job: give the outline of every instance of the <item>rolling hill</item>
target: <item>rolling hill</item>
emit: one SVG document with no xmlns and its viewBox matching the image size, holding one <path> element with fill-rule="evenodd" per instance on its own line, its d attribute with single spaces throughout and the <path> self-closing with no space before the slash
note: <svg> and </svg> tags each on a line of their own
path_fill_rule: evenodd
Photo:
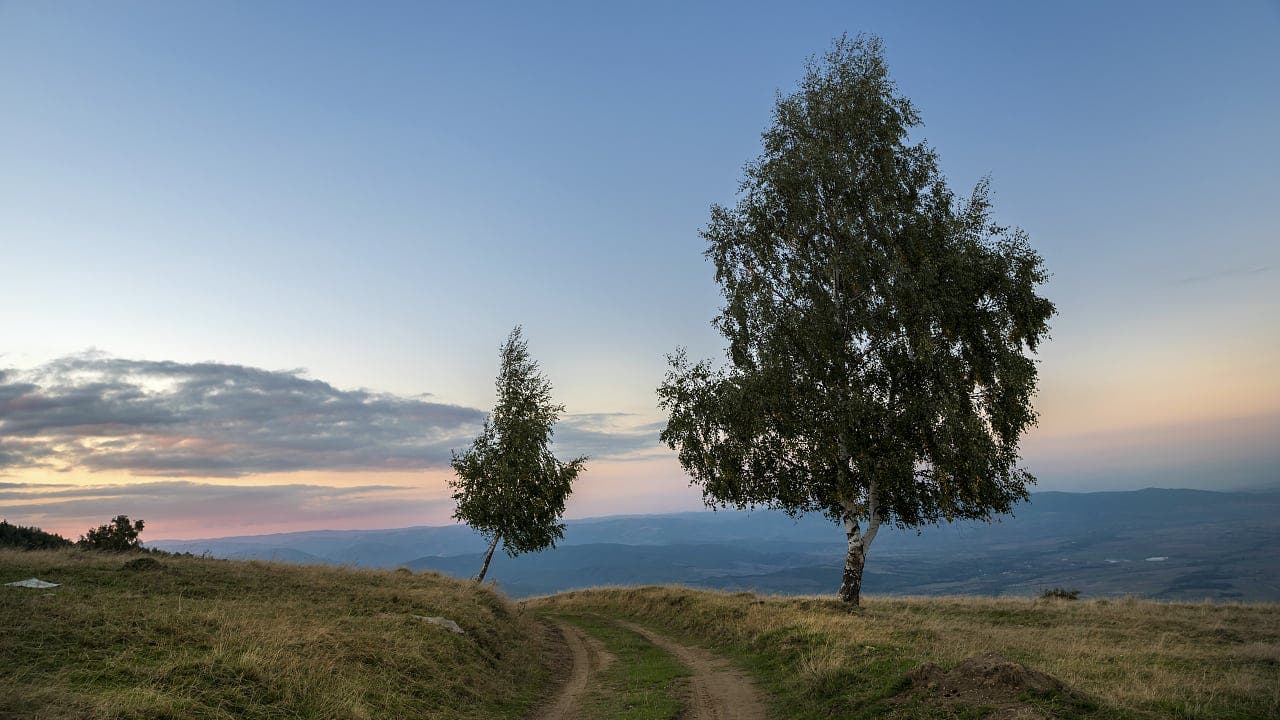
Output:
<svg viewBox="0 0 1280 720">
<path fill-rule="evenodd" d="M 401 572 L 69 550 L 0 551 L 0 582 L 36 577 L 59 585 L 52 589 L 0 588 L 0 718 L 382 718 L 520 718 L 551 690 L 551 662 L 542 625 L 491 588 L 436 575 Z M 424 619 L 438 615 L 458 623 L 460 634 Z"/>
<path fill-rule="evenodd" d="M 911 531 L 883 529 L 868 561 L 865 589 L 869 593 L 911 595 L 1031 595 L 1051 586 L 1079 588 L 1086 597 L 1138 596 L 1166 600 L 1280 601 L 1280 492 L 1232 493 L 1185 490 L 1150 489 L 1130 492 L 1086 493 L 1039 492 L 1012 517 L 993 524 L 958 524 Z M 569 521 L 564 541 L 554 550 L 514 558 L 497 555 L 489 575 L 510 595 L 521 597 L 605 584 L 679 583 L 696 587 L 790 594 L 834 593 L 843 551 L 843 536 L 835 525 L 820 517 L 793 519 L 781 513 L 720 511 L 644 516 L 626 516 Z M 148 543 L 164 549 L 223 557 L 390 568 L 404 566 L 467 577 L 478 570 L 485 541 L 463 526 L 366 531 L 333 531 Z"/>
</svg>

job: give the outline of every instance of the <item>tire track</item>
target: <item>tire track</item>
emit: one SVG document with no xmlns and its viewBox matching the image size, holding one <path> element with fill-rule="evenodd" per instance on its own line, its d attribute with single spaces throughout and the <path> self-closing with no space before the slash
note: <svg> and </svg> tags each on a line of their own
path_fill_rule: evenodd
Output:
<svg viewBox="0 0 1280 720">
<path fill-rule="evenodd" d="M 692 720 L 766 720 L 765 704 L 762 695 L 751 681 L 727 661 L 704 649 L 681 644 L 633 623 L 615 620 L 617 624 L 639 634 L 650 642 L 675 656 L 693 672 L 691 680 L 691 704 L 688 717 Z"/>
<path fill-rule="evenodd" d="M 533 716 L 534 720 L 576 720 L 579 716 L 581 700 L 593 677 L 615 659 L 601 643 L 570 624 L 560 621 L 554 621 L 555 626 L 562 636 L 569 649 L 570 659 L 567 679 L 552 703 Z"/>
</svg>

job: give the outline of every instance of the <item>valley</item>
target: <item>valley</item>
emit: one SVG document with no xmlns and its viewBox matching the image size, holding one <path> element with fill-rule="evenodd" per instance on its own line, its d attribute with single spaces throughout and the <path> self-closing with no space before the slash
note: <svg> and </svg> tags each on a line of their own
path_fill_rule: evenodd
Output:
<svg viewBox="0 0 1280 720">
<path fill-rule="evenodd" d="M 1134 596 L 1159 600 L 1280 601 L 1280 492 L 1237 493 L 1151 489 L 1108 493 L 1036 493 L 1011 516 L 992 524 L 966 523 L 922 528 L 919 533 L 885 528 L 876 540 L 866 567 L 866 591 L 873 594 L 1031 596 L 1051 587 L 1077 588 L 1087 598 Z M 841 530 L 821 516 L 791 518 L 781 513 L 721 511 L 569 520 L 564 540 L 554 549 L 513 558 L 497 553 L 489 577 L 514 598 L 594 586 L 675 583 L 700 588 L 798 595 L 834 593 L 845 546 Z M 464 526 L 388 530 L 312 532 L 206 540 L 153 542 L 152 547 L 216 557 L 439 571 L 457 577 L 472 577 L 481 563 L 485 541 Z"/>
</svg>

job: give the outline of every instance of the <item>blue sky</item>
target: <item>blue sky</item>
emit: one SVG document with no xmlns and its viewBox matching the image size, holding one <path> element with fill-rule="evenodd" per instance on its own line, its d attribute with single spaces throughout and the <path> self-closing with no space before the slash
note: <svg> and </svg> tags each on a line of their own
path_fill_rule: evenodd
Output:
<svg viewBox="0 0 1280 720">
<path fill-rule="evenodd" d="M 1048 489 L 1092 489 L 1149 485 L 1238 486 L 1275 482 L 1280 406 L 1280 3 L 935 3 L 663 4 L 8 3 L 0 2 L 0 263 L 0 367 L 30 369 L 92 348 L 117 358 L 292 370 L 349 391 L 360 388 L 483 409 L 491 403 L 496 345 L 519 322 L 572 414 L 630 413 L 623 435 L 658 420 L 653 395 L 667 352 L 681 344 L 700 356 L 718 355 L 721 342 L 709 325 L 719 299 L 697 235 L 712 202 L 731 202 L 743 163 L 756 156 L 774 97 L 801 77 L 804 60 L 843 32 L 880 34 L 898 85 L 918 106 L 952 185 L 962 192 L 990 173 L 1000 220 L 1026 228 L 1054 276 L 1045 291 L 1061 310 L 1042 358 L 1041 428 L 1027 441 L 1028 464 Z M 606 498 L 654 510 L 696 503 L 670 458 L 616 467 L 616 486 L 575 508 L 579 514 L 617 510 Z"/>
</svg>

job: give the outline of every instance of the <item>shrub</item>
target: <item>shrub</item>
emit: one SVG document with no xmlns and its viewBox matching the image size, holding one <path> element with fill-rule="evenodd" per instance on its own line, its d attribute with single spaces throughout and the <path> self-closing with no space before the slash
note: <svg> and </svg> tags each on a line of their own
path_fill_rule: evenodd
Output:
<svg viewBox="0 0 1280 720">
<path fill-rule="evenodd" d="M 130 571 L 148 571 L 161 569 L 163 566 L 159 561 L 152 557 L 144 555 L 135 558 L 124 563 L 122 569 Z"/>
<path fill-rule="evenodd" d="M 77 545 L 85 549 L 115 552 L 120 552 L 139 548 L 139 536 L 144 526 L 144 520 L 131 521 L 127 515 L 119 515 L 109 523 L 91 529 L 78 540 Z"/>
<path fill-rule="evenodd" d="M 1049 600 L 1055 599 L 1066 600 L 1079 600 L 1080 590 L 1076 589 L 1069 590 L 1061 587 L 1043 590 L 1039 598 Z"/>
</svg>

